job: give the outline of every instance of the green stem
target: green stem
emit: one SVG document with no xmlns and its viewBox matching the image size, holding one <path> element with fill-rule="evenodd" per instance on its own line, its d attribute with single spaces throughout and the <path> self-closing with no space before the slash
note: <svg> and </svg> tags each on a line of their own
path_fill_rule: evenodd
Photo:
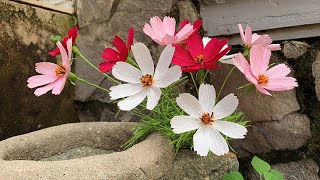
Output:
<svg viewBox="0 0 320 180">
<path fill-rule="evenodd" d="M 218 100 L 219 97 L 228 79 L 235 68 L 235 66 L 233 66 L 233 67 L 229 72 L 222 85 L 218 94 L 216 98 Z"/>
<path fill-rule="evenodd" d="M 202 82 L 204 83 L 207 76 L 210 71 L 208 70 L 206 70 L 206 72 L 203 78 Z M 201 84 L 202 84 L 202 83 L 201 82 Z"/>
<path fill-rule="evenodd" d="M 177 112 L 180 112 L 180 109 L 178 108 L 177 107 L 173 102 L 171 98 L 169 97 L 162 91 L 162 95 L 166 98 L 175 109 Z"/>
<path fill-rule="evenodd" d="M 131 58 L 128 56 L 126 61 L 128 62 L 126 63 L 132 64 L 130 65 L 134 65 L 133 66 L 138 68 L 139 67 L 137 63 Z"/>
<path fill-rule="evenodd" d="M 92 86 L 99 89 L 109 93 L 110 91 L 95 84 L 89 82 L 83 79 L 78 77 L 77 80 L 81 81 L 82 82 Z"/>
<path fill-rule="evenodd" d="M 121 83 L 117 81 L 108 75 L 102 72 L 94 65 L 87 59 L 86 59 L 76 46 L 73 46 L 73 52 L 80 57 L 88 64 L 93 68 L 102 74 L 108 79 L 113 82 L 117 84 L 119 84 Z"/>
<path fill-rule="evenodd" d="M 198 90 L 198 88 L 192 73 L 190 71 L 190 75 L 193 83 L 197 92 L 198 93 L 199 93 Z"/>
</svg>

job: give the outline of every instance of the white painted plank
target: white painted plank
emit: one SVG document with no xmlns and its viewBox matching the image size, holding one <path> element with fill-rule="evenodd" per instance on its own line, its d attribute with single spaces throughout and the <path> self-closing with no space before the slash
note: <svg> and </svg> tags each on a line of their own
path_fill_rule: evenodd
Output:
<svg viewBox="0 0 320 180">
<path fill-rule="evenodd" d="M 310 24 L 315 24 L 320 23 L 320 0 L 229 0 L 222 4 L 214 4 L 206 5 L 202 3 L 200 6 L 200 14 L 204 21 L 204 30 L 207 31 L 207 35 L 210 36 L 226 35 L 238 33 L 237 23 L 248 24 L 250 25 L 254 31 L 272 29 Z"/>
<path fill-rule="evenodd" d="M 54 0 L 54 2 L 49 0 L 44 1 L 34 0 L 12 0 L 18 2 L 35 6 L 47 9 L 49 9 L 60 12 L 68 14 L 74 14 L 75 12 L 73 5 L 73 0 L 66 1 L 62 0 Z"/>
</svg>

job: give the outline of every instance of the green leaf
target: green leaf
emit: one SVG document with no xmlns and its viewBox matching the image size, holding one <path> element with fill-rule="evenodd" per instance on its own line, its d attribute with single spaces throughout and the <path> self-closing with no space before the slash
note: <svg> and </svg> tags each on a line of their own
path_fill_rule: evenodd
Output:
<svg viewBox="0 0 320 180">
<path fill-rule="evenodd" d="M 242 177 L 241 173 L 234 171 L 236 172 L 231 172 L 223 177 L 223 180 L 244 180 L 243 175 Z"/>
<path fill-rule="evenodd" d="M 62 37 L 58 35 L 51 37 L 51 40 L 55 42 L 63 40 L 62 39 Z"/>
<path fill-rule="evenodd" d="M 270 165 L 266 162 L 256 156 L 255 155 L 251 162 L 252 165 L 255 170 L 261 175 L 262 175 L 270 170 Z"/>
<path fill-rule="evenodd" d="M 271 174 L 273 175 L 273 179 L 271 180 L 284 180 L 284 178 L 282 174 L 283 173 L 279 173 L 281 172 L 275 170 L 271 170 L 270 173 Z M 266 176 L 265 178 L 267 178 Z"/>
</svg>

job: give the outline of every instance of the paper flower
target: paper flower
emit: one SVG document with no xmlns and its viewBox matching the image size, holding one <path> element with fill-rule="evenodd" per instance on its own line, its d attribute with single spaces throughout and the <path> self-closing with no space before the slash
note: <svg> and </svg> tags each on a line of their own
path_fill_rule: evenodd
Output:
<svg viewBox="0 0 320 180">
<path fill-rule="evenodd" d="M 255 45 L 259 45 L 267 48 L 272 51 L 282 50 L 281 49 L 280 44 L 272 44 L 272 40 L 270 36 L 266 34 L 262 35 L 259 35 L 255 33 L 253 35 L 252 32 L 251 28 L 248 24 L 246 27 L 245 32 L 244 34 L 243 28 L 241 24 L 238 24 L 239 29 L 242 41 L 244 45 L 248 48 L 250 48 Z"/>
<path fill-rule="evenodd" d="M 76 25 L 75 26 L 70 29 L 69 28 L 68 35 L 65 37 L 64 38 L 61 43 L 64 48 L 67 49 L 67 45 L 66 43 L 68 39 L 72 39 L 72 45 L 73 45 L 78 35 L 78 29 Z M 59 48 L 57 48 L 53 50 L 48 53 L 49 55 L 54 56 L 59 55 L 61 54 Z"/>
<path fill-rule="evenodd" d="M 27 79 L 28 85 L 26 85 L 30 88 L 40 87 L 36 89 L 34 93 L 36 96 L 40 96 L 46 93 L 51 90 L 52 90 L 52 94 L 56 95 L 60 94 L 64 87 L 71 70 L 70 62 L 72 54 L 72 39 L 68 39 L 66 43 L 68 52 L 67 53 L 65 49 L 60 42 L 57 42 L 57 45 L 61 53 L 62 59 L 62 63 L 60 64 L 56 64 L 49 62 L 44 62 L 36 63 L 36 66 L 35 71 L 42 75 L 36 75 L 31 77 Z"/>
<path fill-rule="evenodd" d="M 226 54 L 231 49 L 231 45 L 224 48 L 227 42 L 227 39 L 219 40 L 215 38 L 210 39 L 206 44 L 204 44 L 200 35 L 193 35 L 187 42 L 187 48 L 185 48 L 181 45 L 176 45 L 176 50 L 172 62 L 172 64 L 178 65 L 182 67 L 182 72 L 194 72 L 200 69 L 205 69 L 209 70 L 217 67 L 216 62 Z"/>
<path fill-rule="evenodd" d="M 135 28 L 131 27 L 128 33 L 127 41 L 127 45 L 117 34 L 115 37 L 113 41 L 114 46 L 116 47 L 117 51 L 111 48 L 106 48 L 102 54 L 101 57 L 107 61 L 100 63 L 99 68 L 101 72 L 105 73 L 110 71 L 116 63 L 116 62 L 120 61 L 124 62 L 127 58 L 130 50 L 133 43 L 134 35 L 134 29 Z"/>
<path fill-rule="evenodd" d="M 171 125 L 174 133 L 179 134 L 193 130 L 197 130 L 193 137 L 194 150 L 201 156 L 207 156 L 210 149 L 210 151 L 219 156 L 229 152 L 228 144 L 224 138 L 220 133 L 235 139 L 242 139 L 247 132 L 245 127 L 235 123 L 222 120 L 224 118 L 232 114 L 237 109 L 238 103 L 237 97 L 233 94 L 229 94 L 216 104 L 216 93 L 214 87 L 208 84 L 201 84 L 199 90 L 199 100 L 190 94 L 186 93 L 180 94 L 176 100 L 179 107 L 185 111 L 190 116 L 176 116 L 171 119 Z"/>
<path fill-rule="evenodd" d="M 233 60 L 235 65 L 246 77 L 250 82 L 254 84 L 258 91 L 262 93 L 268 95 L 272 96 L 267 90 L 276 91 L 281 91 L 293 89 L 293 88 L 298 86 L 295 78 L 291 77 L 286 77 L 291 71 L 287 65 L 283 64 L 279 64 L 269 69 L 268 68 L 269 63 L 271 55 L 271 51 L 268 49 L 258 45 L 252 47 L 250 51 L 250 65 L 243 55 L 239 53 L 235 56 Z"/>
<path fill-rule="evenodd" d="M 154 17 L 150 19 L 150 24 L 146 23 L 143 29 L 144 33 L 151 37 L 154 41 L 160 45 L 166 45 L 178 43 L 183 41 L 189 37 L 195 30 L 193 26 L 189 23 L 185 24 L 181 30 L 177 33 L 176 33 L 175 29 L 176 23 L 175 19 L 171 17 L 164 17 L 163 21 L 157 16 Z"/>
<path fill-rule="evenodd" d="M 154 64 L 150 53 L 148 49 L 144 44 L 140 43 L 135 43 L 132 47 L 132 51 L 135 59 L 137 63 L 140 68 L 140 70 L 136 68 L 128 63 L 124 62 L 117 62 L 112 70 L 112 74 L 115 78 L 128 83 L 111 87 L 110 96 L 112 100 L 127 97 L 119 102 L 118 105 L 121 110 L 129 111 L 139 105 L 145 98 L 147 95 L 147 109 L 151 110 L 157 105 L 161 95 L 161 91 L 160 88 L 164 88 L 176 81 L 179 80 L 182 74 L 181 68 L 178 66 L 169 67 L 175 48 L 169 45 L 164 49 L 160 56 L 156 69 L 154 71 Z"/>
</svg>

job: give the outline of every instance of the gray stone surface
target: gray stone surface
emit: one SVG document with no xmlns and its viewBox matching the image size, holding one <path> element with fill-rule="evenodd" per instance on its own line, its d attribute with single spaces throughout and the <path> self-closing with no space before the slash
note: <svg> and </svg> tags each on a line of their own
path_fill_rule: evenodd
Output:
<svg viewBox="0 0 320 180">
<path fill-rule="evenodd" d="M 177 7 L 179 11 L 180 17 L 180 21 L 188 19 L 189 21 L 193 22 L 200 18 L 197 10 L 194 4 L 189 0 L 181 0 L 177 2 Z"/>
<path fill-rule="evenodd" d="M 160 177 L 171 169 L 174 158 L 174 152 L 173 145 L 169 141 L 158 134 L 154 134 L 149 136 L 143 141 L 124 151 L 120 151 L 122 146 L 132 135 L 131 129 L 134 127 L 135 123 L 119 123 L 96 122 L 92 123 L 85 123 L 67 124 L 49 128 L 23 135 L 14 137 L 0 142 L 0 175 L 1 179 L 12 180 L 18 180 L 23 179 L 27 180 L 50 179 L 112 179 L 116 180 L 139 179 L 156 179 Z M 101 149 L 119 151 L 109 154 L 104 154 L 76 159 L 57 161 L 35 161 L 37 160 L 52 156 L 74 148 L 84 146 L 91 147 L 95 149 Z"/>
<path fill-rule="evenodd" d="M 16 135 L 55 125 L 71 122 L 75 122 L 74 118 L 73 91 L 73 86 L 68 82 L 62 93 L 58 96 L 53 95 L 49 92 L 43 96 L 37 97 L 33 94 L 35 89 L 29 89 L 27 86 L 27 78 L 36 74 L 35 70 L 35 63 L 45 61 L 56 62 L 57 59 L 49 56 L 48 52 L 55 48 L 55 43 L 49 39 L 55 35 L 65 35 L 70 27 L 72 27 L 73 20 L 71 16 L 11 1 L 0 0 L 0 61 L 1 62 L 0 71 L 0 140 Z"/>
<path fill-rule="evenodd" d="M 287 41 L 286 43 L 285 41 L 282 51 L 284 55 L 287 59 L 297 59 L 303 55 L 303 54 L 307 52 L 309 45 L 307 43 L 298 41 Z"/>
<path fill-rule="evenodd" d="M 206 157 L 201 157 L 194 152 L 190 150 L 181 150 L 177 155 L 175 161 L 171 170 L 168 174 L 160 179 L 163 180 L 193 180 L 197 179 L 208 180 L 215 180 L 222 179 L 223 176 L 229 172 L 234 171 L 238 171 L 239 165 L 236 155 L 232 153 L 227 154 L 223 156 L 217 156 L 213 154 L 210 154 Z"/>
<path fill-rule="evenodd" d="M 312 73 L 315 79 L 315 88 L 318 100 L 320 101 L 320 53 L 318 53 L 314 62 L 313 61 L 312 69 Z"/>
<path fill-rule="evenodd" d="M 301 161 L 286 163 L 281 164 L 283 163 L 276 164 L 271 166 L 271 168 L 281 172 L 284 176 L 284 180 L 318 180 L 320 179 L 318 175 L 319 171 L 319 168 L 317 164 L 311 159 L 306 159 Z M 248 179 L 252 180 L 256 180 L 260 178 L 259 177 L 258 174 L 252 171 L 248 174 Z"/>
</svg>

